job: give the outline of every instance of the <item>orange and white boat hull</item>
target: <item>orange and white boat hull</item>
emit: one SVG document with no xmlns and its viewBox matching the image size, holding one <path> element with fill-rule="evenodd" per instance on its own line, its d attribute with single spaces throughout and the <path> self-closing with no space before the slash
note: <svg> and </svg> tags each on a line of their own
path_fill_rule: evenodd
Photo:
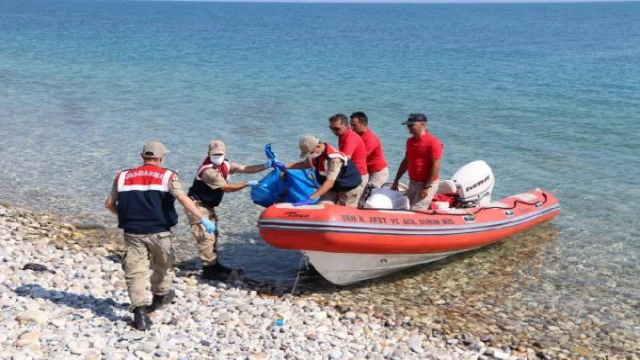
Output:
<svg viewBox="0 0 640 360">
<path fill-rule="evenodd" d="M 559 214 L 560 206 L 554 195 L 539 189 L 509 197 L 482 207 L 466 209 L 441 209 L 424 213 L 398 210 L 356 209 L 331 205 L 317 205 L 294 207 L 290 204 L 279 204 L 271 206 L 262 213 L 258 224 L 261 236 L 272 246 L 285 249 L 296 249 L 303 252 L 321 275 L 334 284 L 343 285 L 381 276 L 413 266 L 439 260 L 453 254 L 474 249 L 496 242 L 551 219 Z"/>
</svg>

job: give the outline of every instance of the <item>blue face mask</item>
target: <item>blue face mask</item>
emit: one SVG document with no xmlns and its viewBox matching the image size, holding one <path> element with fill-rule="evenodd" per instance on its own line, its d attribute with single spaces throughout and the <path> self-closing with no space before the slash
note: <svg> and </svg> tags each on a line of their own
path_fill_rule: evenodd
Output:
<svg viewBox="0 0 640 360">
<path fill-rule="evenodd" d="M 219 155 L 210 155 L 210 160 L 214 165 L 218 166 L 222 164 L 224 160 L 225 155 L 223 154 Z"/>
</svg>

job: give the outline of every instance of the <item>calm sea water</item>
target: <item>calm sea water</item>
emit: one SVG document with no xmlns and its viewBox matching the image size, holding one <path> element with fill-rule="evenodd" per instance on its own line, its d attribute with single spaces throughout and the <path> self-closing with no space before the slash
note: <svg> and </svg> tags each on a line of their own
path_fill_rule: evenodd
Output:
<svg viewBox="0 0 640 360">
<path fill-rule="evenodd" d="M 568 310 L 582 304 L 581 293 L 594 304 L 622 301 L 637 312 L 640 284 L 640 231 L 637 224 L 640 211 L 639 153 L 640 149 L 640 3 L 475 5 L 287 4 L 1 0 L 0 6 L 0 200 L 116 226 L 102 205 L 116 171 L 138 165 L 141 145 L 149 139 L 162 139 L 172 151 L 165 164 L 179 171 L 187 187 L 210 139 L 223 139 L 231 159 L 247 165 L 264 161 L 263 144 L 272 143 L 281 160 L 296 159 L 298 137 L 311 132 L 335 143 L 325 120 L 334 113 L 362 110 L 369 115 L 372 127 L 382 139 L 394 174 L 408 133 L 401 123 L 411 111 L 428 113 L 430 129 L 446 144 L 442 174 L 449 177 L 459 166 L 480 158 L 490 163 L 497 178 L 496 199 L 539 186 L 556 194 L 563 205 L 562 215 L 541 231 L 555 231 L 552 241 L 540 247 L 544 287 L 575 288 L 575 297 L 563 299 Z M 255 224 L 261 209 L 252 204 L 247 191 L 227 195 L 222 209 L 223 262 L 245 268 L 250 276 L 275 281 L 292 281 L 298 267 L 299 254 L 272 249 L 259 239 Z M 184 220 L 178 231 L 184 246 L 193 242 L 185 230 Z"/>
</svg>

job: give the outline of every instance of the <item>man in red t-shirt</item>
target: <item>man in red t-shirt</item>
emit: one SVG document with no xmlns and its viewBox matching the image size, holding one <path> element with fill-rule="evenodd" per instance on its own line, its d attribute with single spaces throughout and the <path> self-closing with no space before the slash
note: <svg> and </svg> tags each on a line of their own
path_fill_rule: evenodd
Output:
<svg viewBox="0 0 640 360">
<path fill-rule="evenodd" d="M 364 112 L 358 111 L 350 114 L 350 121 L 351 129 L 363 139 L 366 151 L 366 159 L 367 171 L 369 176 L 368 183 L 373 185 L 376 188 L 381 188 L 383 184 L 387 182 L 389 175 L 389 170 L 385 159 L 382 145 L 377 135 L 368 128 L 368 117 Z"/>
<path fill-rule="evenodd" d="M 408 169 L 409 175 L 409 186 L 408 195 L 411 206 L 411 210 L 428 210 L 432 199 L 437 192 L 439 181 L 440 162 L 443 151 L 443 145 L 435 136 L 428 132 L 427 127 L 427 117 L 421 113 L 410 114 L 407 121 L 403 122 L 407 127 L 412 136 L 406 141 L 406 151 L 405 156 L 401 163 L 392 187 L 392 189 L 397 190 L 400 179 Z"/>
<path fill-rule="evenodd" d="M 329 128 L 338 138 L 338 147 L 339 151 L 346 155 L 354 164 L 357 168 L 362 178 L 361 186 L 357 190 L 360 196 L 364 190 L 369 178 L 367 170 L 367 156 L 365 144 L 361 137 L 349 128 L 349 123 L 345 114 L 337 114 L 329 118 Z"/>
</svg>

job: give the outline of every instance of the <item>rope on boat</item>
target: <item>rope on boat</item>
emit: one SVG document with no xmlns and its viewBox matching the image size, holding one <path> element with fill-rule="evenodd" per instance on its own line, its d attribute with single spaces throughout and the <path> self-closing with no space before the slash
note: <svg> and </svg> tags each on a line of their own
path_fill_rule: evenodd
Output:
<svg viewBox="0 0 640 360">
<path fill-rule="evenodd" d="M 307 259 L 305 255 L 302 255 L 300 260 L 299 267 L 296 278 L 293 285 L 292 289 L 291 294 L 294 295 L 296 287 L 300 277 L 303 267 L 303 261 L 307 270 L 308 270 L 308 264 Z"/>
</svg>

